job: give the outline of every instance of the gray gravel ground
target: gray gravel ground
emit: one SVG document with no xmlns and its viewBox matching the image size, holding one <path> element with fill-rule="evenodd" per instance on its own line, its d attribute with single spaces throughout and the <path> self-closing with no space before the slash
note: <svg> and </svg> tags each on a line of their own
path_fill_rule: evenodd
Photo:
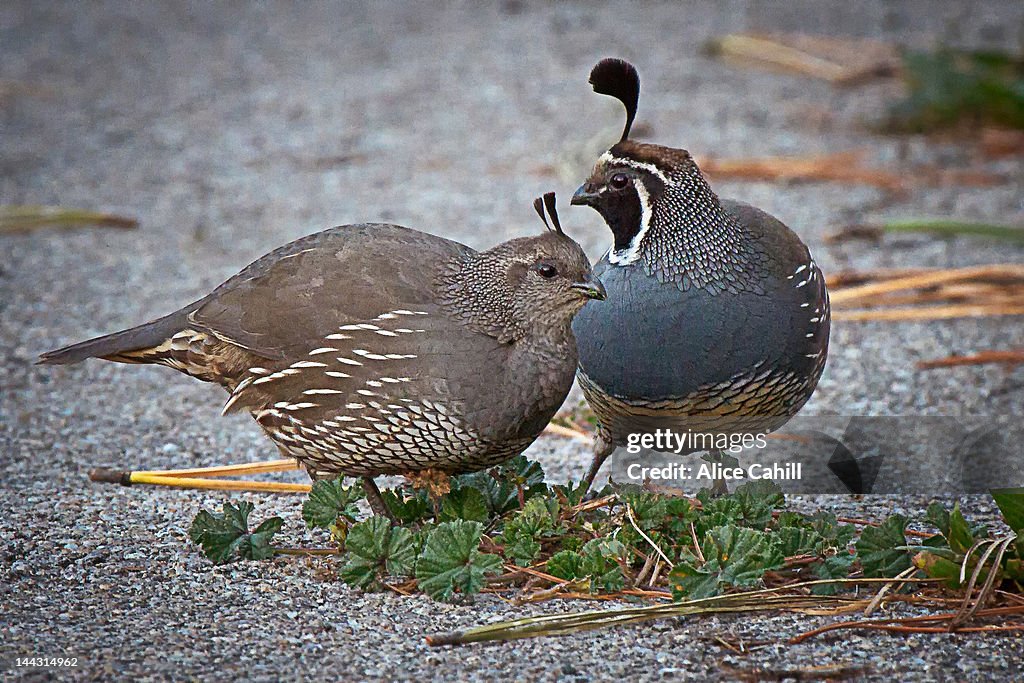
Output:
<svg viewBox="0 0 1024 683">
<path fill-rule="evenodd" d="M 865 680 L 1021 678 L 1021 636 L 890 636 L 848 632 L 787 647 L 782 641 L 822 620 L 791 616 L 692 619 L 554 639 L 454 650 L 428 650 L 422 634 L 535 613 L 582 608 L 565 602 L 518 609 L 490 596 L 466 607 L 352 591 L 333 578 L 329 561 L 286 559 L 213 568 L 186 540 L 187 525 L 199 507 L 219 505 L 222 494 L 95 486 L 84 479 L 91 465 L 176 467 L 277 457 L 247 417 L 219 418 L 220 391 L 164 370 L 92 362 L 69 368 L 35 368 L 35 354 L 65 343 L 138 323 L 196 298 L 263 252 L 308 232 L 351 221 L 388 220 L 457 238 L 477 248 L 539 229 L 528 202 L 542 191 L 559 190 L 567 226 L 596 257 L 608 238 L 595 212 L 568 210 L 566 199 L 586 170 L 578 162 L 615 138 L 622 108 L 589 92 L 585 75 L 597 58 L 615 53 L 637 62 L 645 81 L 640 120 L 658 141 L 722 155 L 798 154 L 860 148 L 879 166 L 934 161 L 959 166 L 977 161 L 970 144 L 873 136 L 863 127 L 899 89 L 889 82 L 843 91 L 809 79 L 723 65 L 699 54 L 702 40 L 730 31 L 761 29 L 878 37 L 906 44 L 1016 47 L 1024 21 L 1024 4 L 1008 2 L 574 3 L 418 4 L 311 4 L 51 3 L 14 0 L 0 5 L 0 202 L 92 207 L 137 216 L 141 229 L 49 231 L 0 237 L 0 384 L 0 670 L 14 678 L 347 679 L 730 679 L 757 666 L 778 671 L 840 662 L 863 668 Z M 839 414 L 1021 415 L 1024 402 L 1024 371 L 986 367 L 922 373 L 912 370 L 915 360 L 1021 344 L 1021 318 L 912 324 L 835 324 L 830 364 L 808 411 Z M 1024 222 L 1020 159 L 981 163 L 1016 180 L 985 189 L 923 188 L 893 206 L 871 188 L 816 184 L 716 183 L 719 191 L 761 205 L 803 234 L 822 267 L 949 266 L 1024 259 L 1020 247 L 909 236 L 874 244 L 823 245 L 823 236 L 841 222 L 922 213 Z M 793 504 L 879 518 L 893 510 L 920 511 L 926 498 L 801 498 Z M 581 445 L 544 437 L 530 450 L 556 480 L 581 475 L 587 457 Z M 301 529 L 298 498 L 248 495 L 262 514 L 284 514 L 293 542 L 322 542 Z M 16 670 L 16 656 L 78 657 L 74 670 Z M 770 644 L 745 656 L 724 649 L 718 637 Z M 991 505 L 979 496 L 962 501 L 969 515 L 991 516 Z"/>
</svg>

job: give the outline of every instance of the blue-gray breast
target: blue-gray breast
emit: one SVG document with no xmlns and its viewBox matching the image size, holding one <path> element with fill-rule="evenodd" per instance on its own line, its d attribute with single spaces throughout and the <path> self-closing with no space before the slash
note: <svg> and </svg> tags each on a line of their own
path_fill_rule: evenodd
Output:
<svg viewBox="0 0 1024 683">
<path fill-rule="evenodd" d="M 813 392 L 826 361 L 830 318 L 828 296 L 823 275 L 798 236 L 777 219 L 753 206 L 717 198 L 688 151 L 628 140 L 639 94 L 639 78 L 632 64 L 609 58 L 595 66 L 590 79 L 595 91 L 617 97 L 626 106 L 627 120 L 621 140 L 599 158 L 591 175 L 575 194 L 571 203 L 596 208 L 613 232 L 613 245 L 595 268 L 607 291 L 607 301 L 585 307 L 573 323 L 579 351 L 578 378 L 600 424 L 594 457 L 586 482 L 591 483 L 605 458 L 632 433 L 664 428 L 718 433 L 767 432 L 779 428 L 803 406 Z"/>
</svg>

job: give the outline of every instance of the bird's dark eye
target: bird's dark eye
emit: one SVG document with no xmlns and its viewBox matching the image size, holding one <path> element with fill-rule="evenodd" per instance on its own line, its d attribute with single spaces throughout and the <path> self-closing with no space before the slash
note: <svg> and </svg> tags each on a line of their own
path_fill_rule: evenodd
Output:
<svg viewBox="0 0 1024 683">
<path fill-rule="evenodd" d="M 620 190 L 624 188 L 628 185 L 629 181 L 628 177 L 622 173 L 615 173 L 610 179 L 609 184 L 613 189 Z"/>
<path fill-rule="evenodd" d="M 537 268 L 537 272 L 543 277 L 547 279 L 553 278 L 558 274 L 558 270 L 555 266 L 548 264 L 540 264 Z"/>
</svg>

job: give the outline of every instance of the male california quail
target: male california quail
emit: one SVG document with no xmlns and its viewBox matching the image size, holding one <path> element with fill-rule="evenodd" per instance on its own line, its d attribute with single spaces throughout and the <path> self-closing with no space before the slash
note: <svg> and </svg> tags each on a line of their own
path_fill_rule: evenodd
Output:
<svg viewBox="0 0 1024 683">
<path fill-rule="evenodd" d="M 120 362 L 161 364 L 224 387 L 231 393 L 223 413 L 247 409 L 284 455 L 299 460 L 313 478 L 338 475 L 362 476 L 376 509 L 381 502 L 371 477 L 432 469 L 451 474 L 482 469 L 519 454 L 539 435 L 569 393 L 578 360 L 570 320 L 589 299 L 604 299 L 604 291 L 579 245 L 561 231 L 551 192 L 544 198 L 554 226 L 541 236 L 514 239 L 480 253 L 453 241 L 395 225 L 363 224 L 338 227 L 298 239 L 260 258 L 198 301 L 149 323 L 41 355 L 40 363 L 69 364 L 91 357 Z M 540 198 L 534 205 L 544 219 Z"/>
<path fill-rule="evenodd" d="M 830 325 L 830 308 L 824 278 L 801 240 L 779 220 L 752 206 L 716 197 L 688 151 L 628 140 L 639 96 L 639 77 L 634 67 L 623 60 L 607 59 L 594 66 L 589 79 L 596 92 L 616 97 L 625 105 L 627 117 L 621 140 L 600 157 L 589 179 L 576 191 L 571 203 L 596 208 L 611 229 L 615 242 L 595 268 L 609 295 L 601 306 L 586 306 L 573 322 L 580 358 L 578 378 L 600 424 L 594 457 L 586 482 L 591 483 L 605 458 L 632 433 L 663 429 L 718 434 L 765 433 L 784 425 L 811 396 L 825 365 Z"/>
</svg>

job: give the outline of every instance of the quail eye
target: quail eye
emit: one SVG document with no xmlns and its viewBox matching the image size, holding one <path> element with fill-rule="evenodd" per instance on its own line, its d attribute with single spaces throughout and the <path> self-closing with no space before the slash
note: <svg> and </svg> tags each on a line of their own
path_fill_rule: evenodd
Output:
<svg viewBox="0 0 1024 683">
<path fill-rule="evenodd" d="M 540 264 L 537 268 L 537 272 L 543 277 L 547 279 L 553 278 L 558 274 L 558 270 L 555 266 L 548 264 Z"/>
<path fill-rule="evenodd" d="M 628 185 L 629 181 L 628 177 L 622 173 L 615 173 L 610 179 L 609 184 L 613 189 L 620 190 L 624 188 Z"/>
</svg>

